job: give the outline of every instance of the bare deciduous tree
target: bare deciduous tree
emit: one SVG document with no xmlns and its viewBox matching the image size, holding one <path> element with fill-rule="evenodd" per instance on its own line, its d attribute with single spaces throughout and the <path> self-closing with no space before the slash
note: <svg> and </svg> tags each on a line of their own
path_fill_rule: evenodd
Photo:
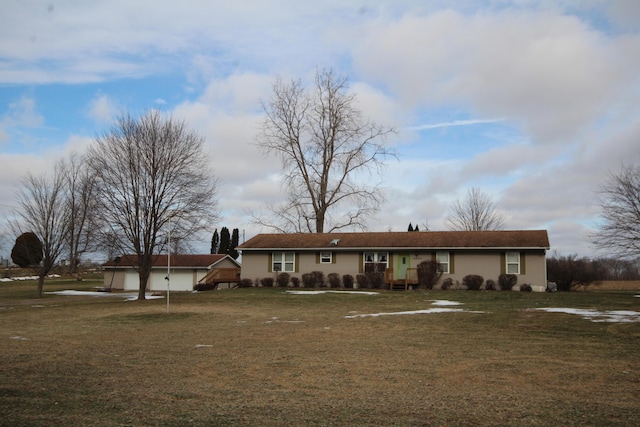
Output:
<svg viewBox="0 0 640 427">
<path fill-rule="evenodd" d="M 623 166 L 618 173 L 611 173 L 608 180 L 600 190 L 599 200 L 602 213 L 603 222 L 598 231 L 593 237 L 594 244 L 601 249 L 605 249 L 622 258 L 640 257 L 640 166 Z"/>
<path fill-rule="evenodd" d="M 67 210 L 69 216 L 68 233 L 67 239 L 68 243 L 68 274 L 76 274 L 81 255 L 89 250 L 94 243 L 95 226 L 96 198 L 96 181 L 95 176 L 87 165 L 86 158 L 76 153 L 72 153 L 69 157 L 60 161 L 57 165 L 57 169 L 64 180 Z"/>
<path fill-rule="evenodd" d="M 365 219 L 376 212 L 383 198 L 377 176 L 384 165 L 382 160 L 396 154 L 384 145 L 387 135 L 394 130 L 364 119 L 356 106 L 356 95 L 348 92 L 347 78 L 337 76 L 332 70 L 317 71 L 313 87 L 306 89 L 300 80 L 286 84 L 280 78 L 274 83 L 272 99 L 262 105 L 266 116 L 258 142 L 265 152 L 276 154 L 282 161 L 285 185 L 289 195 L 285 203 L 270 210 L 274 218 L 266 220 L 254 217 L 258 223 L 281 231 L 312 232 L 329 232 L 349 227 L 365 228 Z"/>
<path fill-rule="evenodd" d="M 137 255 L 138 263 L 137 267 L 140 281 L 138 299 L 145 300 L 145 292 L 155 256 L 165 248 L 169 231 L 172 241 L 183 240 L 205 229 L 216 219 L 217 207 L 217 180 L 212 173 L 203 148 L 203 138 L 188 129 L 183 121 L 163 117 L 160 112 L 150 111 L 137 118 L 122 114 L 111 129 L 96 139 L 95 144 L 89 149 L 88 158 L 97 181 L 98 216 L 105 241 L 119 249 L 120 253 Z"/>
<path fill-rule="evenodd" d="M 19 207 L 15 212 L 18 219 L 12 226 L 17 235 L 24 231 L 33 232 L 40 240 L 42 244 L 42 261 L 31 267 L 38 277 L 37 290 L 37 296 L 41 298 L 45 279 L 52 270 L 66 246 L 69 220 L 68 212 L 65 206 L 66 197 L 63 176 L 56 170 L 51 178 L 44 174 L 37 176 L 29 173 L 22 180 L 17 195 Z"/>
<path fill-rule="evenodd" d="M 450 214 L 447 220 L 449 230 L 472 231 L 500 230 L 504 228 L 504 217 L 497 209 L 495 202 L 478 188 L 473 187 L 468 190 L 466 198 L 461 201 L 460 199 L 456 200 L 450 209 Z"/>
</svg>

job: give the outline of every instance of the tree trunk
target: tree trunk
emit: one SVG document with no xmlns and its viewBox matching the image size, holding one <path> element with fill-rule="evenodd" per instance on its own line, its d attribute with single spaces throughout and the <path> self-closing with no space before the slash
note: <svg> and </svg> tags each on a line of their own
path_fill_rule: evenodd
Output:
<svg viewBox="0 0 640 427">
<path fill-rule="evenodd" d="M 139 275 L 139 283 L 138 300 L 145 300 L 146 298 L 146 291 L 148 279 L 150 274 L 149 275 L 149 272 L 142 271 L 145 270 L 141 268 Z"/>
<path fill-rule="evenodd" d="M 42 298 L 43 292 L 43 288 L 45 277 L 47 275 L 43 275 L 41 273 L 38 277 L 37 290 L 37 296 L 38 298 Z"/>
</svg>

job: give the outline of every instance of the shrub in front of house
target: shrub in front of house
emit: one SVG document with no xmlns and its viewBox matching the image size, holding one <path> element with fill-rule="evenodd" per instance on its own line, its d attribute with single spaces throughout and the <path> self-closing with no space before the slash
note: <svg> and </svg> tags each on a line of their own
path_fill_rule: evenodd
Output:
<svg viewBox="0 0 640 427">
<path fill-rule="evenodd" d="M 243 280 L 242 278 L 238 284 L 238 287 L 243 288 L 249 288 L 253 287 L 253 282 L 251 279 L 243 278 Z"/>
<path fill-rule="evenodd" d="M 384 275 L 384 273 L 372 272 L 368 272 L 364 274 L 368 277 L 370 283 L 370 287 L 374 289 L 383 289 L 385 284 Z"/>
<path fill-rule="evenodd" d="M 520 291 L 527 292 L 532 292 L 533 290 L 531 285 L 526 283 L 521 285 L 520 286 Z"/>
<path fill-rule="evenodd" d="M 280 287 L 287 287 L 289 283 L 290 279 L 290 274 L 285 272 L 282 272 L 278 274 L 277 279 L 277 285 Z"/>
<path fill-rule="evenodd" d="M 310 273 L 305 273 L 301 275 L 302 281 L 302 287 L 308 288 L 312 288 L 314 286 L 313 281 L 312 274 Z"/>
<path fill-rule="evenodd" d="M 501 290 L 506 290 L 510 291 L 517 282 L 517 276 L 514 274 L 503 274 L 505 273 L 499 275 L 498 282 Z"/>
<path fill-rule="evenodd" d="M 199 292 L 202 291 L 206 291 L 213 290 L 217 288 L 217 285 L 213 284 L 199 283 L 194 286 L 194 290 Z"/>
<path fill-rule="evenodd" d="M 454 285 L 454 283 L 452 279 L 450 278 L 446 278 L 442 283 L 440 288 L 443 290 L 447 290 L 453 287 Z"/>
<path fill-rule="evenodd" d="M 438 262 L 434 260 L 430 261 L 424 261 L 418 264 L 417 268 L 417 272 L 419 284 L 419 289 L 433 289 L 436 284 L 442 276 L 442 271 Z"/>
<path fill-rule="evenodd" d="M 311 273 L 303 273 L 302 276 L 302 287 L 305 288 L 312 288 L 313 286 L 313 282 L 311 279 Z"/>
<path fill-rule="evenodd" d="M 300 279 L 297 277 L 291 277 L 290 280 L 294 288 L 298 288 L 300 285 Z"/>
<path fill-rule="evenodd" d="M 356 281 L 358 285 L 358 289 L 369 289 L 371 288 L 371 284 L 369 278 L 364 274 L 358 274 L 356 277 Z"/>
<path fill-rule="evenodd" d="M 481 287 L 484 281 L 483 277 L 479 275 L 472 275 L 474 274 L 470 275 L 464 276 L 463 281 L 463 285 L 469 290 L 480 290 Z"/>
<path fill-rule="evenodd" d="M 262 287 L 273 287 L 274 281 L 275 280 L 271 277 L 265 277 L 260 279 L 260 283 Z"/>
<path fill-rule="evenodd" d="M 349 289 L 353 289 L 354 285 L 354 278 L 352 275 L 346 274 L 342 276 L 342 281 L 344 288 Z"/>
<path fill-rule="evenodd" d="M 341 286 L 340 275 L 336 273 L 328 273 L 327 278 L 328 284 L 330 288 L 340 288 Z"/>
<path fill-rule="evenodd" d="M 497 290 L 496 282 L 494 280 L 490 279 L 488 279 L 485 283 L 485 290 Z"/>
<path fill-rule="evenodd" d="M 324 274 L 322 271 L 312 271 L 311 274 L 313 283 L 313 287 L 324 287 L 326 284 Z"/>
</svg>

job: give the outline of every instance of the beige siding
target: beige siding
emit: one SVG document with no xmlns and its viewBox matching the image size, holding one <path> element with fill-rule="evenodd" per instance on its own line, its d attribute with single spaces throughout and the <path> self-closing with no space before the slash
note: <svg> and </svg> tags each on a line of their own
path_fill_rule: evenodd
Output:
<svg viewBox="0 0 640 427">
<path fill-rule="evenodd" d="M 236 268 L 238 267 L 231 259 L 227 258 L 225 258 L 215 264 L 213 268 Z M 201 278 L 199 276 L 198 280 Z"/>
<path fill-rule="evenodd" d="M 471 274 L 481 275 L 486 280 L 491 279 L 497 282 L 499 275 L 503 269 L 504 251 L 449 251 L 451 258 L 452 273 L 443 275 L 442 279 L 450 278 L 461 283 L 464 276 Z M 362 261 L 361 252 L 332 252 L 336 262 L 329 264 L 319 264 L 318 252 L 296 252 L 296 262 L 297 270 L 290 275 L 301 278 L 302 274 L 314 271 L 321 271 L 326 275 L 330 273 L 357 275 Z M 521 251 L 526 267 L 524 274 L 518 275 L 518 284 L 529 283 L 535 291 L 544 291 L 546 287 L 546 276 L 545 253 L 542 249 L 538 251 Z M 242 260 L 241 278 L 253 280 L 265 277 L 275 277 L 275 273 L 270 272 L 269 260 L 271 252 L 245 251 Z M 404 251 L 403 254 L 410 253 L 410 267 L 415 268 L 420 262 L 432 260 L 436 251 L 430 250 L 421 252 L 415 251 Z M 398 253 L 389 252 L 389 267 L 396 268 Z"/>
<path fill-rule="evenodd" d="M 269 276 L 273 273 L 268 272 L 269 256 L 270 252 L 244 252 L 242 259 L 241 278 L 253 280 Z"/>
<path fill-rule="evenodd" d="M 108 289 L 110 285 L 112 290 L 123 290 L 124 288 L 125 275 L 124 271 L 111 269 L 112 270 L 105 270 L 104 275 L 104 287 Z"/>
<path fill-rule="evenodd" d="M 314 252 L 310 253 L 303 253 L 300 257 L 300 271 L 298 275 L 306 272 L 315 271 L 322 271 L 325 275 L 332 273 L 336 273 L 341 276 L 347 274 L 353 275 L 355 277 L 358 273 L 358 267 L 360 258 L 358 253 L 353 253 L 333 252 L 334 262 L 330 264 L 328 263 L 320 263 Z"/>
<path fill-rule="evenodd" d="M 358 274 L 359 257 L 359 253 L 348 253 L 332 252 L 335 262 L 329 263 L 320 263 L 316 252 L 298 252 L 296 255 L 296 271 L 289 274 L 300 278 L 302 274 L 314 271 L 321 271 L 326 275 L 330 273 L 336 273 L 341 275 L 350 274 L 354 276 Z M 275 277 L 275 273 L 269 271 L 270 252 L 252 252 L 243 253 L 242 263 L 241 278 L 253 280 L 267 277 Z"/>
<path fill-rule="evenodd" d="M 453 274 L 444 274 L 441 280 L 448 278 L 461 283 L 464 276 L 471 274 L 476 274 L 481 276 L 486 280 L 492 279 L 497 283 L 499 275 L 504 271 L 504 251 L 486 253 L 470 252 L 451 252 L 455 260 L 455 266 Z M 546 264 L 544 251 L 527 251 L 521 253 L 521 266 L 524 258 L 524 264 L 526 267 L 524 274 L 519 274 L 517 285 L 513 288 L 518 290 L 518 285 L 529 283 L 535 291 L 544 291 L 546 288 Z"/>
</svg>

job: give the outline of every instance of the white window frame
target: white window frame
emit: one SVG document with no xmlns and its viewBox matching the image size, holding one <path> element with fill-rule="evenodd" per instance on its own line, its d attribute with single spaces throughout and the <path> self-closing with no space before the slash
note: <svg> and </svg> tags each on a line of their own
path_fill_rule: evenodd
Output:
<svg viewBox="0 0 640 427">
<path fill-rule="evenodd" d="M 436 252 L 436 260 L 443 274 L 449 274 L 450 272 L 450 252 L 446 251 L 440 251 Z M 444 262 L 443 259 L 442 261 L 443 255 L 446 260 Z"/>
<path fill-rule="evenodd" d="M 385 263 L 388 269 L 389 257 L 388 252 L 364 252 L 363 257 L 363 264 L 378 263 Z M 372 257 L 368 261 L 369 256 Z"/>
<path fill-rule="evenodd" d="M 286 252 L 272 252 L 272 272 L 295 272 L 295 252 Z"/>
<path fill-rule="evenodd" d="M 505 270 L 507 274 L 514 274 L 519 275 L 521 270 L 521 261 L 520 252 L 516 251 L 507 251 L 505 254 Z"/>
<path fill-rule="evenodd" d="M 320 263 L 323 264 L 331 264 L 333 260 L 333 253 L 329 251 L 322 251 L 324 252 L 320 252 Z"/>
</svg>

